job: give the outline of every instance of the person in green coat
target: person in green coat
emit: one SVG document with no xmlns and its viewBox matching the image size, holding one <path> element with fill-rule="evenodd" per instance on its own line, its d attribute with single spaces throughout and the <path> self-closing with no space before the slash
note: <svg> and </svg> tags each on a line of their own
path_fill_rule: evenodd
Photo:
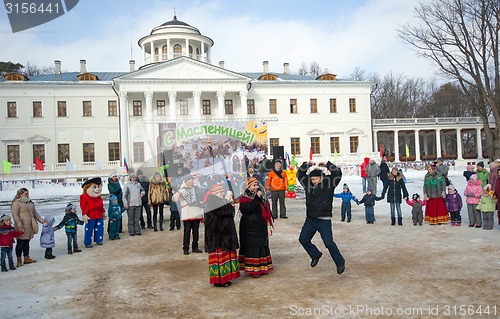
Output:
<svg viewBox="0 0 500 319">
<path fill-rule="evenodd" d="M 485 169 L 484 164 L 482 161 L 477 163 L 477 168 L 476 173 L 479 181 L 480 180 L 482 183 L 482 188 L 484 188 L 488 182 L 489 172 Z"/>
<path fill-rule="evenodd" d="M 483 229 L 489 230 L 493 230 L 493 215 L 496 208 L 496 202 L 493 197 L 493 193 L 491 185 L 487 184 L 483 190 L 483 194 L 481 197 L 480 201 L 475 209 L 480 210 L 483 217 L 483 221 L 482 225 Z"/>
</svg>

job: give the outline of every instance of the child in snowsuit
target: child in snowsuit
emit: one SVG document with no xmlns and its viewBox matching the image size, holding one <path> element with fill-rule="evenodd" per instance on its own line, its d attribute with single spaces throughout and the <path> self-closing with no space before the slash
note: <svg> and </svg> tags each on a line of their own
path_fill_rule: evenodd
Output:
<svg viewBox="0 0 500 319">
<path fill-rule="evenodd" d="M 493 214 L 495 210 L 496 201 L 493 197 L 493 192 L 491 189 L 491 185 L 487 184 L 484 188 L 482 197 L 476 208 L 478 210 L 482 212 L 483 218 L 483 223 L 482 227 L 486 230 L 493 230 Z"/>
<path fill-rule="evenodd" d="M 119 233 L 121 228 L 120 226 L 122 214 L 122 210 L 117 198 L 115 195 L 111 195 L 108 209 L 109 227 L 109 239 L 111 240 L 120 239 Z"/>
<path fill-rule="evenodd" d="M 465 189 L 464 194 L 466 196 L 466 200 L 468 213 L 469 223 L 469 227 L 481 228 L 482 223 L 481 216 L 481 212 L 475 208 L 479 202 L 482 195 L 482 185 L 481 187 L 482 182 L 478 179 L 476 174 L 472 174 L 470 178 Z"/>
<path fill-rule="evenodd" d="M 423 217 L 423 206 L 425 206 L 427 202 L 426 200 L 422 201 L 419 194 L 416 193 L 412 195 L 412 200 L 406 199 L 406 203 L 411 206 L 412 206 L 412 217 L 413 225 L 416 226 L 417 224 L 422 227 Z"/>
<path fill-rule="evenodd" d="M 375 219 L 374 212 L 375 201 L 378 201 L 384 199 L 384 196 L 379 197 L 372 193 L 372 189 L 371 187 L 367 187 L 366 189 L 366 193 L 363 197 L 358 203 L 358 205 L 364 203 L 365 209 L 365 217 L 367 224 L 374 224 Z"/>
<path fill-rule="evenodd" d="M 1 258 L 1 272 L 7 272 L 8 270 L 6 266 L 6 257 L 8 258 L 9 264 L 9 269 L 14 270 L 16 269 L 14 265 L 12 252 L 13 250 L 13 244 L 16 240 L 13 238 L 20 236 L 24 231 L 21 227 L 17 232 L 11 225 L 12 221 L 10 216 L 2 215 L 0 219 L 0 236 Z"/>
<path fill-rule="evenodd" d="M 460 211 L 462 207 L 462 199 L 459 193 L 458 193 L 453 185 L 449 185 L 448 188 L 448 193 L 446 196 L 445 200 L 447 204 L 448 210 L 450 214 L 451 224 L 451 226 L 460 226 L 461 224 L 461 218 Z"/>
<path fill-rule="evenodd" d="M 63 219 L 58 225 L 53 228 L 56 230 L 58 230 L 64 227 L 67 238 L 67 244 L 68 254 L 72 254 L 74 252 L 82 252 L 78 247 L 77 238 L 77 225 L 82 225 L 85 223 L 79 219 L 76 213 L 76 207 L 72 203 L 68 203 L 65 209 L 66 214 Z"/>
<path fill-rule="evenodd" d="M 41 235 L 40 240 L 40 245 L 41 247 L 46 249 L 45 252 L 45 258 L 48 259 L 53 259 L 57 257 L 53 255 L 52 250 L 53 252 L 53 247 L 55 247 L 55 242 L 54 233 L 55 227 L 53 227 L 54 222 L 55 224 L 55 220 L 51 215 L 47 215 L 44 219 Z"/>
<path fill-rule="evenodd" d="M 344 184 L 343 187 L 343 192 L 338 194 L 334 194 L 335 199 L 336 198 L 341 198 L 342 200 L 341 213 L 341 221 L 344 222 L 347 214 L 347 222 L 350 223 L 351 221 L 351 200 L 352 200 L 358 204 L 359 204 L 359 202 L 357 198 L 352 194 L 347 185 L 348 184 Z"/>
<path fill-rule="evenodd" d="M 170 226 L 169 230 L 173 232 L 175 226 L 177 230 L 180 230 L 181 224 L 180 218 L 180 214 L 176 202 L 172 200 L 173 195 L 173 191 L 171 186 L 168 189 L 169 194 L 170 210 L 171 214 L 170 215 Z"/>
</svg>

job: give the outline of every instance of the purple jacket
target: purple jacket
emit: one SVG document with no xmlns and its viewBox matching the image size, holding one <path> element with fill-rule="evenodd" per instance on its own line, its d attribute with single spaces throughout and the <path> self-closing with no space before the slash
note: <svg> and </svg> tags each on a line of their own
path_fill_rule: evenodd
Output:
<svg viewBox="0 0 500 319">
<path fill-rule="evenodd" d="M 447 194 L 445 199 L 447 204 L 448 210 L 448 211 L 453 212 L 458 212 L 461 210 L 462 206 L 462 199 L 459 193 L 455 191 L 455 193 L 451 194 Z"/>
</svg>

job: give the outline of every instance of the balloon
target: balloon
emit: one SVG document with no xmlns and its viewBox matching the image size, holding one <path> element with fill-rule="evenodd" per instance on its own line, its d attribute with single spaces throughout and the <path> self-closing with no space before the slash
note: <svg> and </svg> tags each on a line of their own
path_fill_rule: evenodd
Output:
<svg viewBox="0 0 500 319">
<path fill-rule="evenodd" d="M 294 198 L 296 198 L 296 193 L 292 193 L 291 197 Z"/>
</svg>

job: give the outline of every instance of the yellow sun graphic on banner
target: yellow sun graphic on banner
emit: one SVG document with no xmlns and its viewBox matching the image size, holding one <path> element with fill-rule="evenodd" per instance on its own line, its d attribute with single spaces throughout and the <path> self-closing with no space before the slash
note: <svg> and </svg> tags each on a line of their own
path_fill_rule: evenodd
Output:
<svg viewBox="0 0 500 319">
<path fill-rule="evenodd" d="M 248 123 L 248 125 L 247 130 L 252 133 L 253 133 L 255 137 L 255 141 L 258 143 L 263 144 L 267 142 L 267 122 L 265 121 L 252 121 Z"/>
</svg>

